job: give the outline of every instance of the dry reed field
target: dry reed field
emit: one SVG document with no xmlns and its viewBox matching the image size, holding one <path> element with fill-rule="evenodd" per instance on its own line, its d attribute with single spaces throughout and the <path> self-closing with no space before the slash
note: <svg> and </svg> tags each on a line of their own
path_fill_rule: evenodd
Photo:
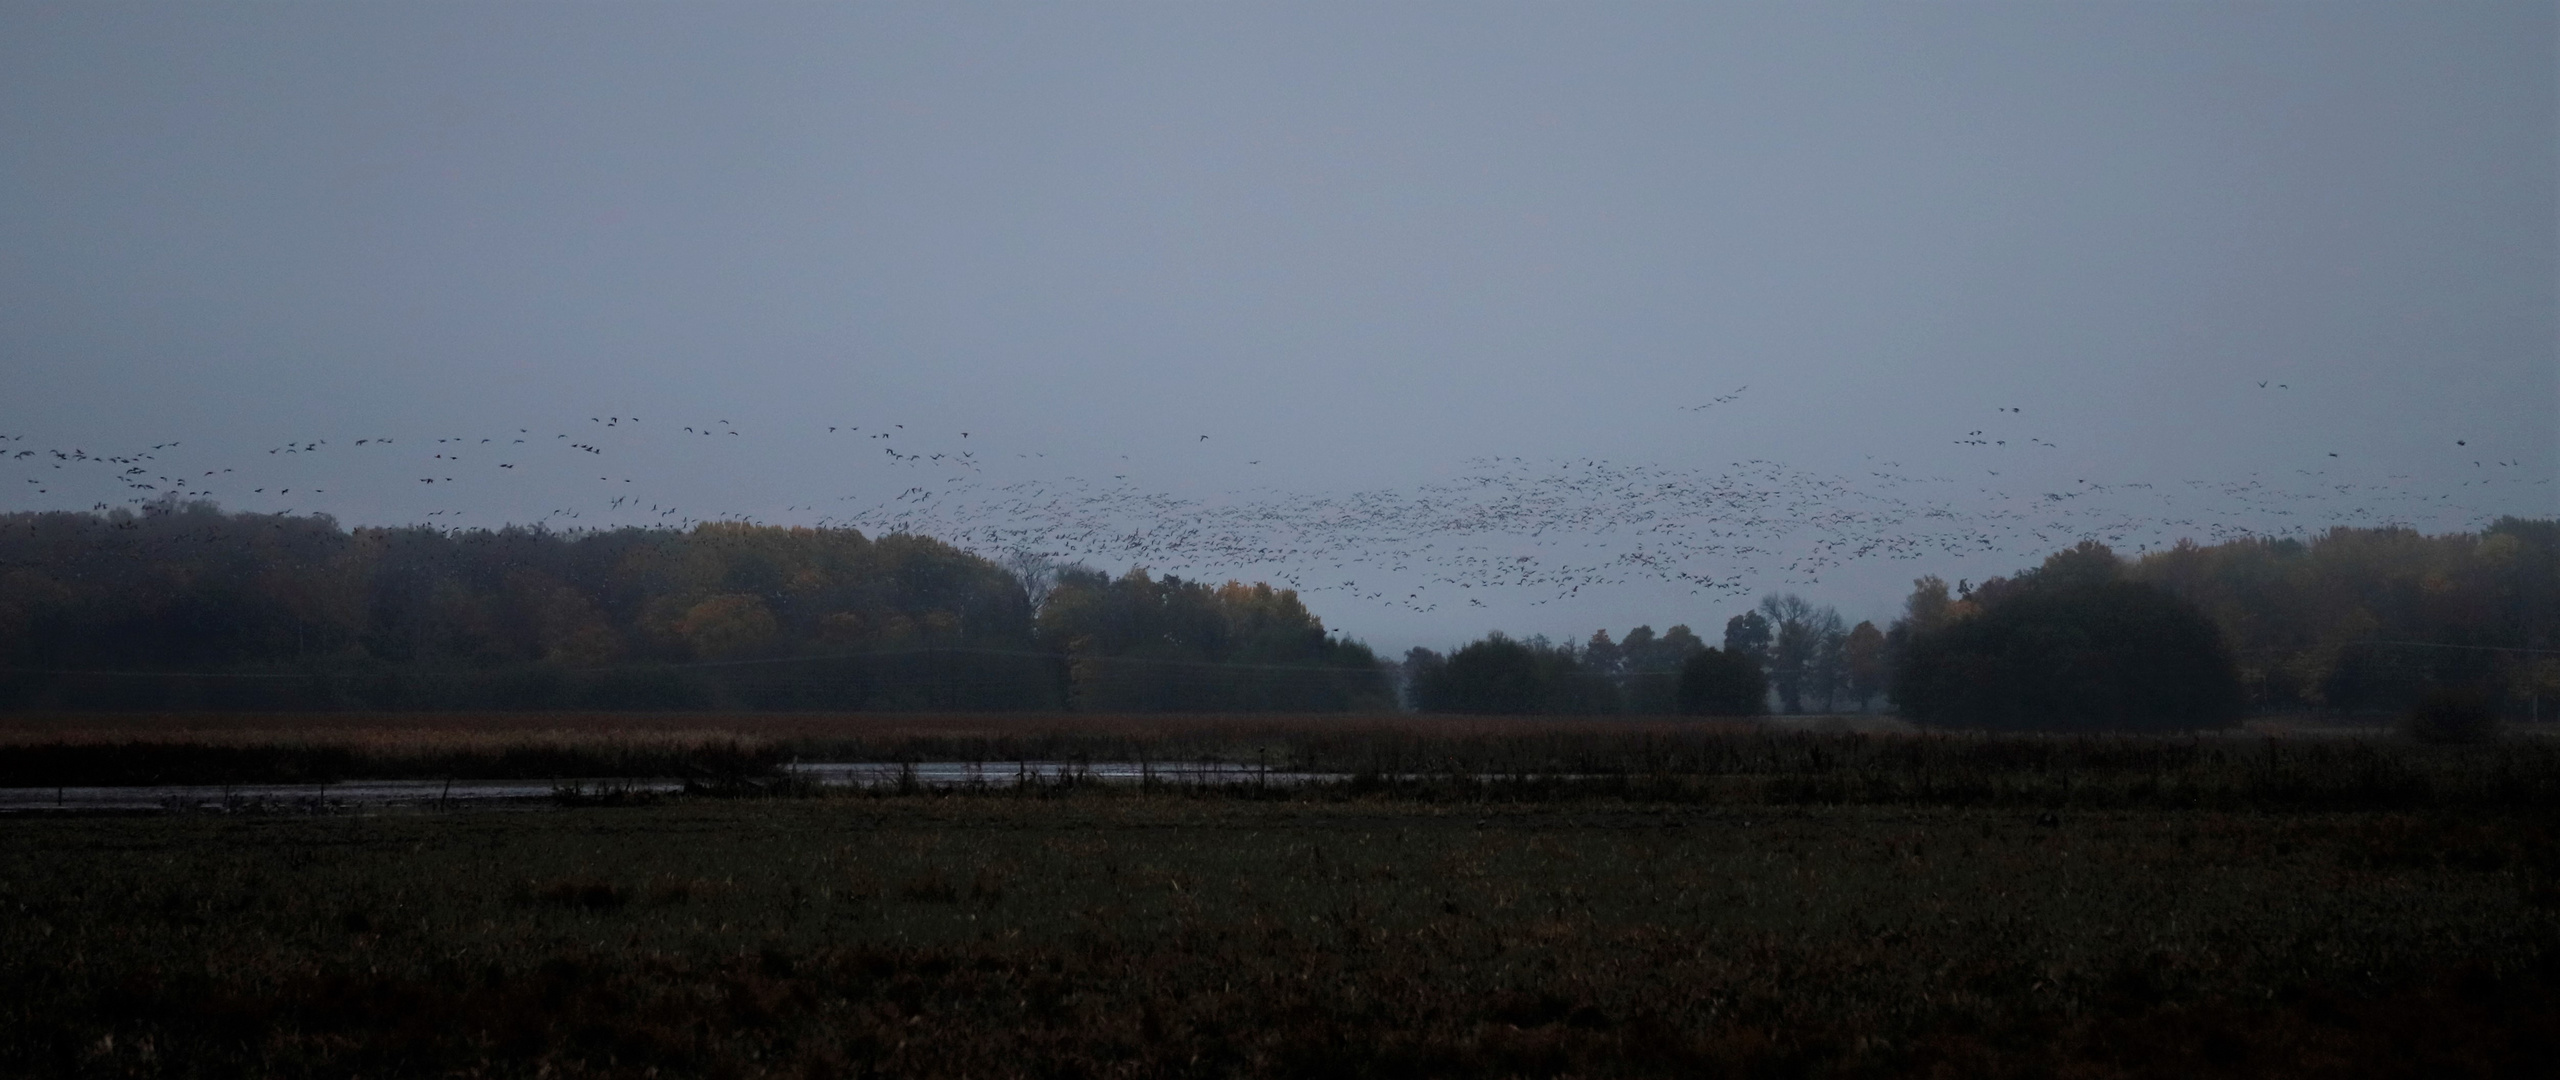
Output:
<svg viewBox="0 0 2560 1080">
<path fill-rule="evenodd" d="M 1528 717 L 1424 717 L 1411 715 L 1265 714 L 383 713 L 177 713 L 155 714 L 0 714 L 0 786 L 328 781 L 348 778 L 511 779 L 767 774 L 789 761 L 1215 761 L 1336 770 L 1340 755 L 1309 752 L 1386 743 L 1441 744 L 1532 739 L 1553 735 L 1684 739 L 1749 732 L 1749 724 L 1676 718 L 1613 720 L 1600 727 Z"/>
<path fill-rule="evenodd" d="M 1660 801 L 2331 809 L 2451 807 L 2560 808 L 2560 741 L 2536 734 L 2483 745 L 2425 746 L 2389 737 L 2232 732 L 2179 737 L 1873 733 L 1707 719 L 1316 715 L 1052 714 L 169 714 L 148 715 L 0 715 L 0 787 L 324 782 L 351 779 L 558 780 L 660 778 L 773 781 L 793 762 L 980 763 L 997 776 L 1012 762 L 1221 763 L 1325 775 L 1357 793 L 1444 799 L 1638 797 Z"/>
<path fill-rule="evenodd" d="M 0 746 L 63 741 L 142 741 L 324 739 L 406 732 L 503 737 L 530 734 L 720 734 L 782 738 L 892 739 L 1017 737 L 1057 733 L 1160 738 L 1250 734 L 1384 731 L 1436 735 L 1492 735 L 1604 728 L 1652 732 L 1752 729 L 1748 721 L 1671 717 L 1560 718 L 1549 716 L 1459 716 L 1404 713 L 1071 713 L 1037 712 L 938 713 L 714 712 L 293 712 L 243 713 L 206 711 L 151 713 L 46 712 L 0 713 Z"/>
</svg>

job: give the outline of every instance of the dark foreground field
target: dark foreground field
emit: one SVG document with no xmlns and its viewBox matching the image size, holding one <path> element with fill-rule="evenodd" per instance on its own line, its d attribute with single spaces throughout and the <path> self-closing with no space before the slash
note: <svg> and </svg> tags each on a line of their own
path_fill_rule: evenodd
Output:
<svg viewBox="0 0 2560 1080">
<path fill-rule="evenodd" d="M 1546 800 L 1464 802 L 1426 791 L 1357 796 L 1340 787 L 1281 796 L 1096 790 L 716 801 L 515 813 L 244 817 L 22 818 L 0 822 L 0 1073 L 30 1076 L 664 1076 L 2543 1075 L 2560 1055 L 2560 835 L 2547 808 L 2526 805 L 2277 811 L 1675 801 L 1553 792 Z"/>
</svg>

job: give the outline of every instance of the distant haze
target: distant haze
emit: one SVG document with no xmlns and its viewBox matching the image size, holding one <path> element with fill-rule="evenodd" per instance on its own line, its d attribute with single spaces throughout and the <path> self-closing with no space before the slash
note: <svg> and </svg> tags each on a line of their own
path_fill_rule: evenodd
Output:
<svg viewBox="0 0 2560 1080">
<path fill-rule="evenodd" d="M 609 526 L 727 518 L 909 529 L 1123 569 L 1294 582 L 1328 623 L 1389 650 L 1503 630 L 1568 637 L 1688 621 L 1708 636 L 1763 591 L 1790 590 L 1881 621 L 1919 572 L 1981 578 L 2091 535 L 2122 547 L 2399 522 L 2437 531 L 2560 511 L 2554 11 L 2551 4 L 1504 5 L 37 4 L 0 2 L 0 489 L 0 511 L 121 506 L 183 490 L 241 510 L 327 512 L 350 524 Z"/>
</svg>

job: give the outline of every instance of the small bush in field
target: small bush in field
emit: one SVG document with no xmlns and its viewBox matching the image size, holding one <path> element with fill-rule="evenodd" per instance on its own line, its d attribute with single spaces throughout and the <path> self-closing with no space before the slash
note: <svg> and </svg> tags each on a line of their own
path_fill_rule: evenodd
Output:
<svg viewBox="0 0 2560 1080">
<path fill-rule="evenodd" d="M 2486 742 L 2495 739 L 2500 726 L 2496 709 L 2486 694 L 2474 689 L 2446 687 L 2431 691 L 2416 704 L 2404 718 L 2403 729 L 2409 736 L 2422 742 L 2437 744 L 2462 744 Z"/>
</svg>

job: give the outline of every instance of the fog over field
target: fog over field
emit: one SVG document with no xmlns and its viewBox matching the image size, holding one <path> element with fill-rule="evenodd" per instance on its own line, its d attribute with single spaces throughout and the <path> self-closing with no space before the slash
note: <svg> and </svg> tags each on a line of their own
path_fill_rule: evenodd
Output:
<svg viewBox="0 0 2560 1080">
<path fill-rule="evenodd" d="M 1501 629 L 1568 639 L 1637 623 L 1715 625 L 1772 589 L 1882 620 L 1921 572 L 1980 580 L 2090 537 L 2120 550 L 2398 522 L 2433 532 L 2560 513 L 2554 13 L 2549 5 L 1288 5 L 73 5 L 8 2 L 0 25 L 0 511 L 131 507 L 179 494 L 246 511 L 335 514 L 343 523 L 586 528 L 738 519 L 923 532 L 981 551 L 1294 585 L 1328 624 L 1394 653 Z"/>
</svg>

